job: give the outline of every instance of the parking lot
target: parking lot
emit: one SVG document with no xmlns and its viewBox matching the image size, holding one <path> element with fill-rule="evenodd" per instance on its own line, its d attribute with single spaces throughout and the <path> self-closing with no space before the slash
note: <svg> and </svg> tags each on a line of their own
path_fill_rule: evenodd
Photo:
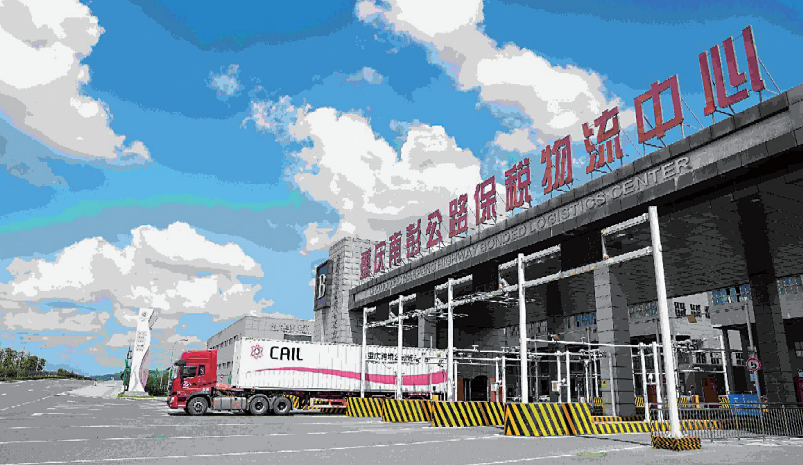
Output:
<svg viewBox="0 0 803 465">
<path fill-rule="evenodd" d="M 596 437 L 530 438 L 502 436 L 499 428 L 432 428 L 425 424 L 390 424 L 377 419 L 361 419 L 309 413 L 286 417 L 213 414 L 202 417 L 190 417 L 182 411 L 171 411 L 162 401 L 141 399 L 93 398 L 60 393 L 65 386 L 52 385 L 54 392 L 48 397 L 0 412 L 0 463 L 22 465 L 89 463 L 111 463 L 164 464 L 166 460 L 180 464 L 228 463 L 379 464 L 430 463 L 464 465 L 482 465 L 552 461 L 563 463 L 670 463 L 682 457 L 685 463 L 759 463 L 763 462 L 796 463 L 803 448 L 803 441 L 781 440 L 705 444 L 702 451 L 677 453 L 650 449 L 648 435 L 637 434 Z"/>
</svg>

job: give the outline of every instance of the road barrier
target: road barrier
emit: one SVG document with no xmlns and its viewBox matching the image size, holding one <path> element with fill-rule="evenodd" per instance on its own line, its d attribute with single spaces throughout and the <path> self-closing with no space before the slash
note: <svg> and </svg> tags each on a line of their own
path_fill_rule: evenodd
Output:
<svg viewBox="0 0 803 465">
<path fill-rule="evenodd" d="M 698 404 L 690 408 L 679 408 L 678 412 L 681 420 L 681 432 L 685 435 L 698 437 L 704 440 L 709 440 L 750 437 L 755 438 L 765 438 L 769 436 L 803 437 L 803 404 L 780 404 L 736 402 L 733 398 L 723 406 L 722 399 L 718 403 Z M 651 408 L 651 418 L 669 419 L 667 407 L 662 405 L 660 409 Z M 664 423 L 653 422 L 652 432 L 654 436 L 666 436 L 667 428 Z"/>
<path fill-rule="evenodd" d="M 651 441 L 652 447 L 656 449 L 664 449 L 677 451 L 690 450 L 701 450 L 701 440 L 697 437 L 690 437 L 676 438 L 668 437 L 652 436 Z"/>
<path fill-rule="evenodd" d="M 506 405 L 504 427 L 504 434 L 508 436 L 530 436 L 534 437 L 545 436 L 565 436 L 574 435 L 569 424 L 566 420 L 567 412 L 560 404 L 544 403 L 531 404 L 511 403 Z"/>
<path fill-rule="evenodd" d="M 430 422 L 430 408 L 428 400 L 406 400 L 384 399 L 382 403 L 382 420 L 385 422 Z"/>
<path fill-rule="evenodd" d="M 367 398 L 349 397 L 347 407 L 347 416 L 358 418 L 382 418 L 382 403 L 384 399 L 380 398 Z"/>
<path fill-rule="evenodd" d="M 638 415 L 632 416 L 594 416 L 593 420 L 598 423 L 621 422 L 630 422 L 643 421 L 645 417 Z"/>
<path fill-rule="evenodd" d="M 440 401 L 430 401 L 431 416 L 430 425 L 434 427 L 465 427 L 488 426 L 500 426 L 504 425 L 505 412 L 505 404 L 498 402 L 494 402 L 460 401 L 456 402 Z"/>
<path fill-rule="evenodd" d="M 321 407 L 323 408 L 318 408 L 319 413 L 324 414 L 343 415 L 347 414 L 347 408 L 343 407 Z"/>
</svg>

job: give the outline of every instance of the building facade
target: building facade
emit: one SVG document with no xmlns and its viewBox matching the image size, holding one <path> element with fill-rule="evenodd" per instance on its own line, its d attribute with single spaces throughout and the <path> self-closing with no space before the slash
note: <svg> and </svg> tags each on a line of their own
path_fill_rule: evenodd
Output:
<svg viewBox="0 0 803 465">
<path fill-rule="evenodd" d="M 565 189 L 536 206 L 515 201 L 517 193 L 526 192 L 530 172 L 511 177 L 506 213 L 494 210 L 494 181 L 492 177 L 476 185 L 473 196 L 467 191 L 446 205 L 431 205 L 432 213 L 422 212 L 422 221 L 387 232 L 387 247 L 362 247 L 365 261 L 341 240 L 331 252 L 330 282 L 339 284 L 327 311 L 315 310 L 322 336 L 326 341 L 360 343 L 363 312 L 375 308 L 368 320 L 384 326 L 369 328 L 368 340 L 395 341 L 393 323 L 400 312 L 417 317 L 404 319 L 403 345 L 446 347 L 443 301 L 456 280 L 461 285 L 454 289 L 455 347 L 487 349 L 519 345 L 513 332 L 523 312 L 530 340 L 541 334 L 590 339 L 593 324 L 599 343 L 607 345 L 605 360 L 599 367 L 605 409 L 614 404 L 619 415 L 632 415 L 637 387 L 633 377 L 636 369 L 629 344 L 654 337 L 654 316 L 632 307 L 658 299 L 656 261 L 661 257 L 661 290 L 669 297 L 675 340 L 700 341 L 691 348 L 695 365 L 710 365 L 717 340 L 697 330 L 708 306 L 711 326 L 722 327 L 726 346 L 731 346 L 732 331 L 745 324 L 743 311 L 718 312 L 719 294 L 683 301 L 683 296 L 694 296 L 744 283 L 749 284 L 749 305 L 745 305 L 755 322 L 753 338 L 761 364 L 762 393 L 772 402 L 795 402 L 799 379 L 797 348 L 803 340 L 785 291 L 803 272 L 803 239 L 799 211 L 803 198 L 803 166 L 798 162 L 803 146 L 803 84 L 644 155 L 578 187 Z M 420 237 L 424 224 L 449 231 L 450 243 Z M 363 262 L 375 265 L 365 267 L 362 282 L 355 281 Z M 437 316 L 435 322 L 422 321 L 421 312 Z M 545 182 L 551 181 L 549 162 L 544 166 Z M 653 248 L 656 231 L 662 246 Z M 348 292 L 347 312 L 340 311 Z"/>
<path fill-rule="evenodd" d="M 789 360 L 795 379 L 798 401 L 803 401 L 803 276 L 796 274 L 775 279 L 778 297 L 778 304 L 786 336 L 786 351 L 780 351 L 776 354 L 763 352 L 757 341 L 766 335 L 758 333 L 760 328 L 756 325 L 753 294 L 750 284 L 744 284 L 716 290 L 709 293 L 712 304 L 710 311 L 713 324 L 720 328 L 727 344 L 733 349 L 744 348 L 744 353 L 735 354 L 738 358 L 732 376 L 737 386 L 746 385 L 750 388 L 754 383 L 749 373 L 736 367 L 744 366 L 744 361 L 751 357 L 755 357 L 763 364 L 768 357 L 778 356 Z M 766 389 L 763 370 L 759 369 L 757 374 L 761 389 Z M 747 351 L 752 337 L 754 352 Z M 749 317 L 750 323 L 749 333 L 746 322 Z"/>
<path fill-rule="evenodd" d="M 315 280 L 314 325 L 313 340 L 317 342 L 334 343 L 355 343 L 357 335 L 361 330 L 362 321 L 349 310 L 349 291 L 359 283 L 360 269 L 360 252 L 373 246 L 374 242 L 357 238 L 347 237 L 338 241 L 329 248 L 329 259 L 317 267 Z"/>
<path fill-rule="evenodd" d="M 207 349 L 217 350 L 218 371 L 218 380 L 224 382 L 230 382 L 234 352 L 234 344 L 237 340 L 247 337 L 277 340 L 306 341 L 312 341 L 313 321 L 293 318 L 288 318 L 244 316 L 207 340 Z"/>
</svg>

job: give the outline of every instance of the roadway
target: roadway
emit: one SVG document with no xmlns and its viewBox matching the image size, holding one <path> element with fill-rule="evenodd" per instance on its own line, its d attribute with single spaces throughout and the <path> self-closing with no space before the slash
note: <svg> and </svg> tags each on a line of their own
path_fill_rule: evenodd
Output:
<svg viewBox="0 0 803 465">
<path fill-rule="evenodd" d="M 86 397 L 73 394 L 55 395 L 69 390 L 87 386 L 86 382 L 60 381 L 55 383 L 31 382 L 31 387 L 0 385 L 0 395 L 8 389 L 44 396 L 32 402 L 0 412 L 0 464 L 31 465 L 91 463 L 182 464 L 244 464 L 248 463 L 319 464 L 343 463 L 373 465 L 437 463 L 444 465 L 498 465 L 536 462 L 628 464 L 672 463 L 680 459 L 689 464 L 726 463 L 798 463 L 803 449 L 803 440 L 778 439 L 765 442 L 753 441 L 705 443 L 702 451 L 677 453 L 651 450 L 648 435 L 624 435 L 601 437 L 529 438 L 504 437 L 498 428 L 431 428 L 423 424 L 389 424 L 377 419 L 356 419 L 339 416 L 309 414 L 286 417 L 257 417 L 235 414 L 214 414 L 195 418 L 168 409 L 163 401 L 107 397 Z"/>
</svg>

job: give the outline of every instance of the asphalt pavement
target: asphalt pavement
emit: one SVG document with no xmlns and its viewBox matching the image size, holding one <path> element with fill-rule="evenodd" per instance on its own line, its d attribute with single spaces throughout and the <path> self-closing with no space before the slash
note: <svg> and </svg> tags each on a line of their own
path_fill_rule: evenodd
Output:
<svg viewBox="0 0 803 465">
<path fill-rule="evenodd" d="M 655 451 L 649 447 L 649 435 L 638 434 L 592 437 L 524 438 L 502 436 L 500 428 L 431 428 L 425 424 L 390 424 L 379 420 L 315 414 L 255 417 L 241 414 L 213 414 L 202 417 L 191 417 L 180 411 L 169 410 L 163 401 L 107 397 L 89 397 L 75 394 L 99 391 L 86 389 L 92 382 L 59 381 L 14 385 L 0 385 L 0 399 L 35 400 L 0 412 L 0 464 L 31 465 L 92 463 L 177 464 L 333 464 L 381 465 L 387 464 L 497 465 L 537 462 L 621 464 L 674 463 L 679 460 L 689 464 L 728 463 L 798 463 L 803 449 L 803 440 L 784 439 L 704 443 L 702 451 L 685 452 Z"/>
</svg>

